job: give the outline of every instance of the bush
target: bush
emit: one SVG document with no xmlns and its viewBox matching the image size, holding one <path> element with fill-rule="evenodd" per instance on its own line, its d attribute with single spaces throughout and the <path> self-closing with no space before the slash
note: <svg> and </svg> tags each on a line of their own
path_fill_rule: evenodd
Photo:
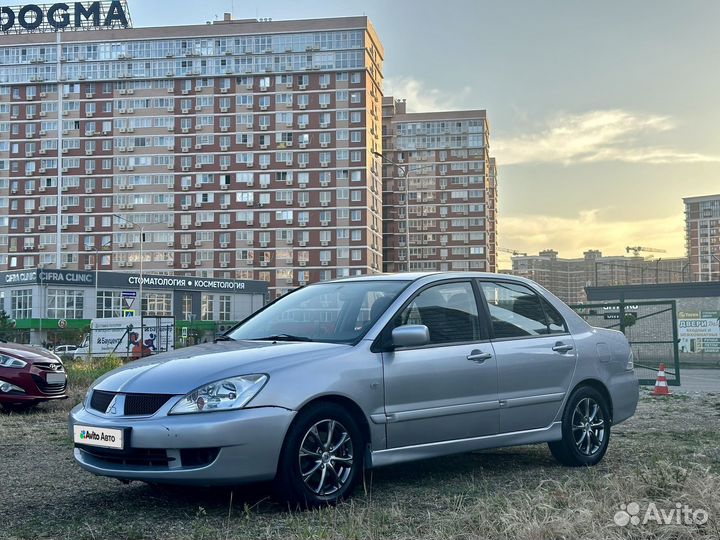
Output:
<svg viewBox="0 0 720 540">
<path fill-rule="evenodd" d="M 114 369 L 123 365 L 123 360 L 115 356 L 111 356 L 99 359 L 94 359 L 90 361 L 76 360 L 66 363 L 65 366 L 68 376 L 69 385 L 78 386 L 87 387 L 96 379 L 102 375 Z"/>
</svg>

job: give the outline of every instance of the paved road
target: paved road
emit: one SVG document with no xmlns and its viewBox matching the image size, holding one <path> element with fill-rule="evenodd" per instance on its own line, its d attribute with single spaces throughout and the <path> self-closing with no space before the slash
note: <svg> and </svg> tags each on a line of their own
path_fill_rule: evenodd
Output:
<svg viewBox="0 0 720 540">
<path fill-rule="evenodd" d="M 671 391 L 694 392 L 713 392 L 720 393 L 720 369 L 699 369 L 681 368 L 680 376 L 681 380 L 681 387 L 671 387 Z"/>
</svg>

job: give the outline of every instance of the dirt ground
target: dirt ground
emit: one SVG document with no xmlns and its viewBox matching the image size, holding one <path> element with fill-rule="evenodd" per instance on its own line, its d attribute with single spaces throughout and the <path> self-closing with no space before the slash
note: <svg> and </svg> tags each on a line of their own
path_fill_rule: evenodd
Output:
<svg viewBox="0 0 720 540">
<path fill-rule="evenodd" d="M 352 500 L 337 507 L 310 512 L 290 512 L 272 500 L 266 485 L 227 489 L 177 488 L 165 491 L 137 482 L 126 486 L 115 480 L 92 476 L 75 465 L 65 423 L 70 402 L 47 405 L 29 414 L 0 414 L 0 538 L 115 539 L 165 539 L 296 538 L 339 539 L 482 538 L 542 540 L 559 538 L 596 539 L 633 538 L 720 539 L 720 394 L 690 393 L 663 400 L 652 399 L 644 392 L 636 417 L 614 429 L 605 461 L 591 469 L 567 469 L 556 464 L 545 445 L 486 451 L 379 469 L 367 474 L 365 484 Z M 631 503 L 638 503 L 640 519 L 651 503 L 667 513 L 681 505 L 707 513 L 707 522 L 660 524 L 654 521 L 618 526 L 613 518 Z"/>
</svg>

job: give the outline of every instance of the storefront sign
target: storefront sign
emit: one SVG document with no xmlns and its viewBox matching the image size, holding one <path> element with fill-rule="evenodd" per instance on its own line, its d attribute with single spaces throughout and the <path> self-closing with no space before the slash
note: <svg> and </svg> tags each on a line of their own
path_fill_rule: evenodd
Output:
<svg viewBox="0 0 720 540">
<path fill-rule="evenodd" d="M 679 346 L 680 352 L 687 353 L 720 353 L 720 311 L 698 311 L 694 312 L 678 312 L 678 333 L 680 340 Z"/>
<path fill-rule="evenodd" d="M 49 284 L 84 285 L 93 286 L 95 283 L 95 275 L 91 272 L 84 272 L 61 270 L 36 270 L 16 272 L 5 272 L 1 274 L 0 281 L 2 285 L 9 286 L 21 284 Z"/>
<path fill-rule="evenodd" d="M 142 281 L 142 287 L 151 290 L 162 289 L 167 290 L 221 292 L 240 292 L 265 294 L 267 290 L 267 283 L 263 281 L 247 280 L 235 280 L 178 276 L 143 275 L 142 280 L 139 274 L 131 274 L 116 272 L 99 272 L 98 277 L 98 286 L 105 288 L 123 288 L 123 297 L 128 299 L 135 297 Z M 68 270 L 33 269 L 33 270 L 14 272 L 0 272 L 0 286 L 9 287 L 26 284 L 57 285 L 95 286 L 95 272 L 74 271 Z"/>
</svg>

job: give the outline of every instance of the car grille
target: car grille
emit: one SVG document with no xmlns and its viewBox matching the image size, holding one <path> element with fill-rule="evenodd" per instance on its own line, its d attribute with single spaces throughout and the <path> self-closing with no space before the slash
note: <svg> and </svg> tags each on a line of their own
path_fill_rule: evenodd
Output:
<svg viewBox="0 0 720 540">
<path fill-rule="evenodd" d="M 168 456 L 166 449 L 154 449 L 132 448 L 124 450 L 116 450 L 79 445 L 75 445 L 79 450 L 90 457 L 108 464 L 155 468 L 166 468 L 177 458 Z M 205 466 L 213 462 L 219 454 L 219 448 L 199 448 L 195 449 L 180 449 L 181 467 L 198 467 Z"/>
<path fill-rule="evenodd" d="M 173 395 L 147 394 L 127 394 L 125 401 L 125 415 L 149 415 L 153 414 L 169 400 Z"/>
<path fill-rule="evenodd" d="M 125 394 L 125 401 L 124 416 L 137 416 L 152 415 L 164 405 L 173 395 L 155 394 Z M 95 390 L 92 395 L 90 403 L 91 408 L 100 412 L 105 413 L 109 405 L 116 394 L 111 392 Z"/>
<path fill-rule="evenodd" d="M 90 405 L 91 408 L 100 412 L 105 413 L 110 403 L 114 397 L 115 393 L 95 390 L 92 395 Z"/>
<path fill-rule="evenodd" d="M 167 468 L 169 463 L 176 459 L 167 456 L 166 450 L 162 449 L 139 449 L 133 448 L 126 450 L 114 450 L 77 445 L 80 451 L 98 460 L 111 464 L 119 465 L 138 466 L 160 468 Z"/>
<path fill-rule="evenodd" d="M 33 380 L 37 386 L 41 393 L 52 396 L 55 396 L 64 394 L 67 385 L 67 381 L 61 383 L 49 384 L 41 377 L 39 375 L 33 374 L 32 376 Z"/>
<path fill-rule="evenodd" d="M 57 372 L 64 372 L 63 365 L 58 362 L 33 362 L 33 366 L 44 371 Z"/>
</svg>

